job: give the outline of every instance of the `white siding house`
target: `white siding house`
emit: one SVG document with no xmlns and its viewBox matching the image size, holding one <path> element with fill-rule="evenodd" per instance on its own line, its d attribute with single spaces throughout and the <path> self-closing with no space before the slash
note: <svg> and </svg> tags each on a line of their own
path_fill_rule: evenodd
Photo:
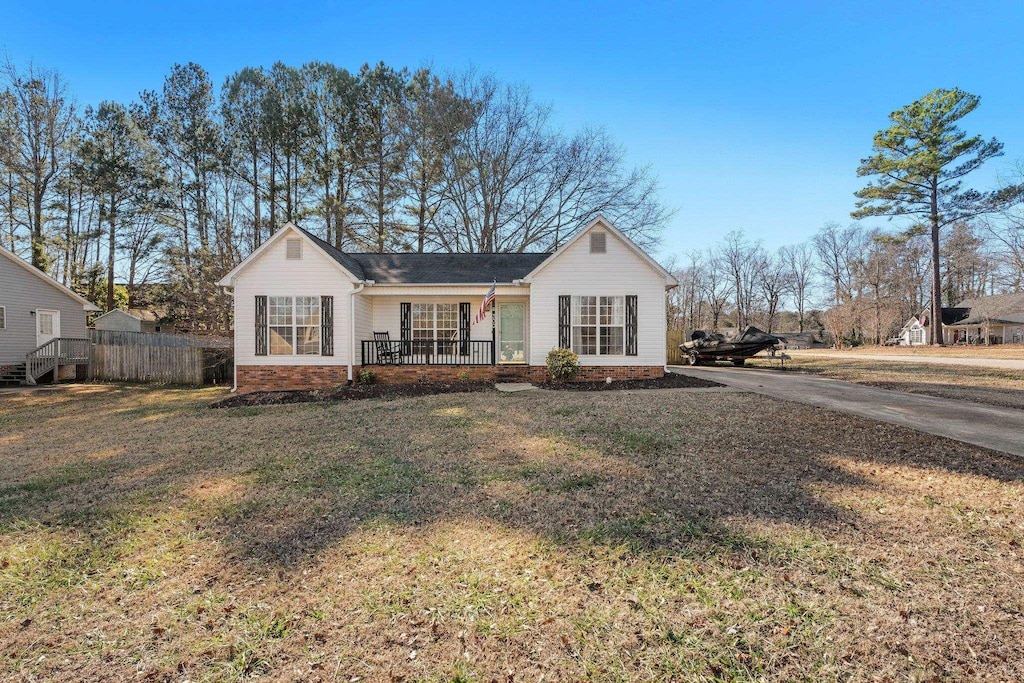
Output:
<svg viewBox="0 0 1024 683">
<path fill-rule="evenodd" d="M 353 380 L 361 369 L 370 369 L 380 381 L 518 378 L 543 379 L 547 352 L 562 345 L 578 351 L 583 369 L 579 379 L 660 377 L 666 366 L 666 290 L 678 284 L 668 272 L 603 218 L 596 218 L 554 254 L 348 254 L 289 223 L 218 283 L 234 295 L 236 388 L 243 390 L 325 387 Z M 480 312 L 493 286 L 493 301 Z"/>
</svg>

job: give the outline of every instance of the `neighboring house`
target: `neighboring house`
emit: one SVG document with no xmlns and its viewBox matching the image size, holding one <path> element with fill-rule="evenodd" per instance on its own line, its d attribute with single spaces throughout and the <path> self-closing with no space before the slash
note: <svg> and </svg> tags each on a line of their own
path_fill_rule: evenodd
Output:
<svg viewBox="0 0 1024 683">
<path fill-rule="evenodd" d="M 54 339 L 85 339 L 87 312 L 100 310 L 96 306 L 12 253 L 0 246 L 0 380 L 11 382 L 24 379 L 27 355 Z M 35 366 L 42 374 L 51 371 L 55 362 L 58 366 L 61 378 L 74 376 L 74 367 L 81 359 L 77 350 L 80 345 L 58 343 L 49 346 L 50 359 L 48 364 Z M 77 352 L 73 355 L 68 355 L 73 345 Z"/>
<path fill-rule="evenodd" d="M 97 317 L 93 321 L 92 327 L 98 330 L 137 332 L 161 332 L 162 328 L 157 313 L 151 310 L 139 308 L 131 308 L 127 310 L 115 309 Z"/>
<path fill-rule="evenodd" d="M 947 343 L 1021 343 L 1024 339 L 1024 293 L 1013 293 L 987 296 L 963 300 L 955 308 L 943 309 L 943 325 Z"/>
<path fill-rule="evenodd" d="M 582 380 L 661 377 L 666 367 L 666 290 L 678 285 L 673 276 L 606 220 L 597 217 L 553 254 L 345 253 L 292 224 L 284 226 L 218 283 L 232 292 L 234 300 L 236 386 L 239 391 L 327 387 L 353 380 L 360 368 L 371 370 L 379 381 L 524 379 L 540 380 L 546 377 L 546 356 L 552 348 L 572 348 L 580 355 Z M 475 317 L 493 283 L 494 301 L 480 321 Z"/>
<path fill-rule="evenodd" d="M 928 343 L 928 339 L 927 328 L 918 317 L 912 317 L 904 325 L 899 334 L 901 346 L 911 346 L 924 345 Z"/>
</svg>

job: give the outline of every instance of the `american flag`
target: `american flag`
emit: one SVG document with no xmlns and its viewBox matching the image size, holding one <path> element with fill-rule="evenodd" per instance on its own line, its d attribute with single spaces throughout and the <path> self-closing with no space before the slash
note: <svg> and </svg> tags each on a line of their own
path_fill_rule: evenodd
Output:
<svg viewBox="0 0 1024 683">
<path fill-rule="evenodd" d="M 487 308 L 493 303 L 495 296 L 496 283 L 492 283 L 492 284 L 484 298 L 484 299 L 475 316 L 475 324 L 478 324 L 487 317 Z"/>
</svg>

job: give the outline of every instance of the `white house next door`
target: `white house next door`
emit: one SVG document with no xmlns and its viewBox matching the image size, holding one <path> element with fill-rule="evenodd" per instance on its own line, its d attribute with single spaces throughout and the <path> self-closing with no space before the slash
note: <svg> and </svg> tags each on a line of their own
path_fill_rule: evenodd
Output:
<svg viewBox="0 0 1024 683">
<path fill-rule="evenodd" d="M 498 319 L 498 329 L 499 355 L 497 360 L 501 363 L 525 363 L 525 303 L 499 303 L 497 307 Z"/>
<path fill-rule="evenodd" d="M 37 346 L 41 346 L 52 339 L 60 336 L 60 310 L 55 310 L 37 309 L 36 314 L 36 340 Z"/>
</svg>

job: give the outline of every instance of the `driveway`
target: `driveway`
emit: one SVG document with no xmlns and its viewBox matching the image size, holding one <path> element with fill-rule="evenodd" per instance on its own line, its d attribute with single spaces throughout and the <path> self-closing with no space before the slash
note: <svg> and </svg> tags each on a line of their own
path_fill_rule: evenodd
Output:
<svg viewBox="0 0 1024 683">
<path fill-rule="evenodd" d="M 773 370 L 731 368 L 727 367 L 688 367 L 672 366 L 671 371 L 711 380 L 736 388 L 780 399 L 813 405 L 907 427 L 928 433 L 1024 457 L 1024 410 L 996 407 L 949 399 L 893 391 L 810 375 Z"/>
<path fill-rule="evenodd" d="M 1024 371 L 1024 360 L 1018 359 L 987 358 L 975 357 L 954 357 L 911 355 L 874 354 L 852 353 L 790 350 L 786 352 L 794 357 L 812 358 L 817 357 L 835 358 L 852 361 L 869 360 L 916 363 L 947 365 L 959 365 Z"/>
</svg>

